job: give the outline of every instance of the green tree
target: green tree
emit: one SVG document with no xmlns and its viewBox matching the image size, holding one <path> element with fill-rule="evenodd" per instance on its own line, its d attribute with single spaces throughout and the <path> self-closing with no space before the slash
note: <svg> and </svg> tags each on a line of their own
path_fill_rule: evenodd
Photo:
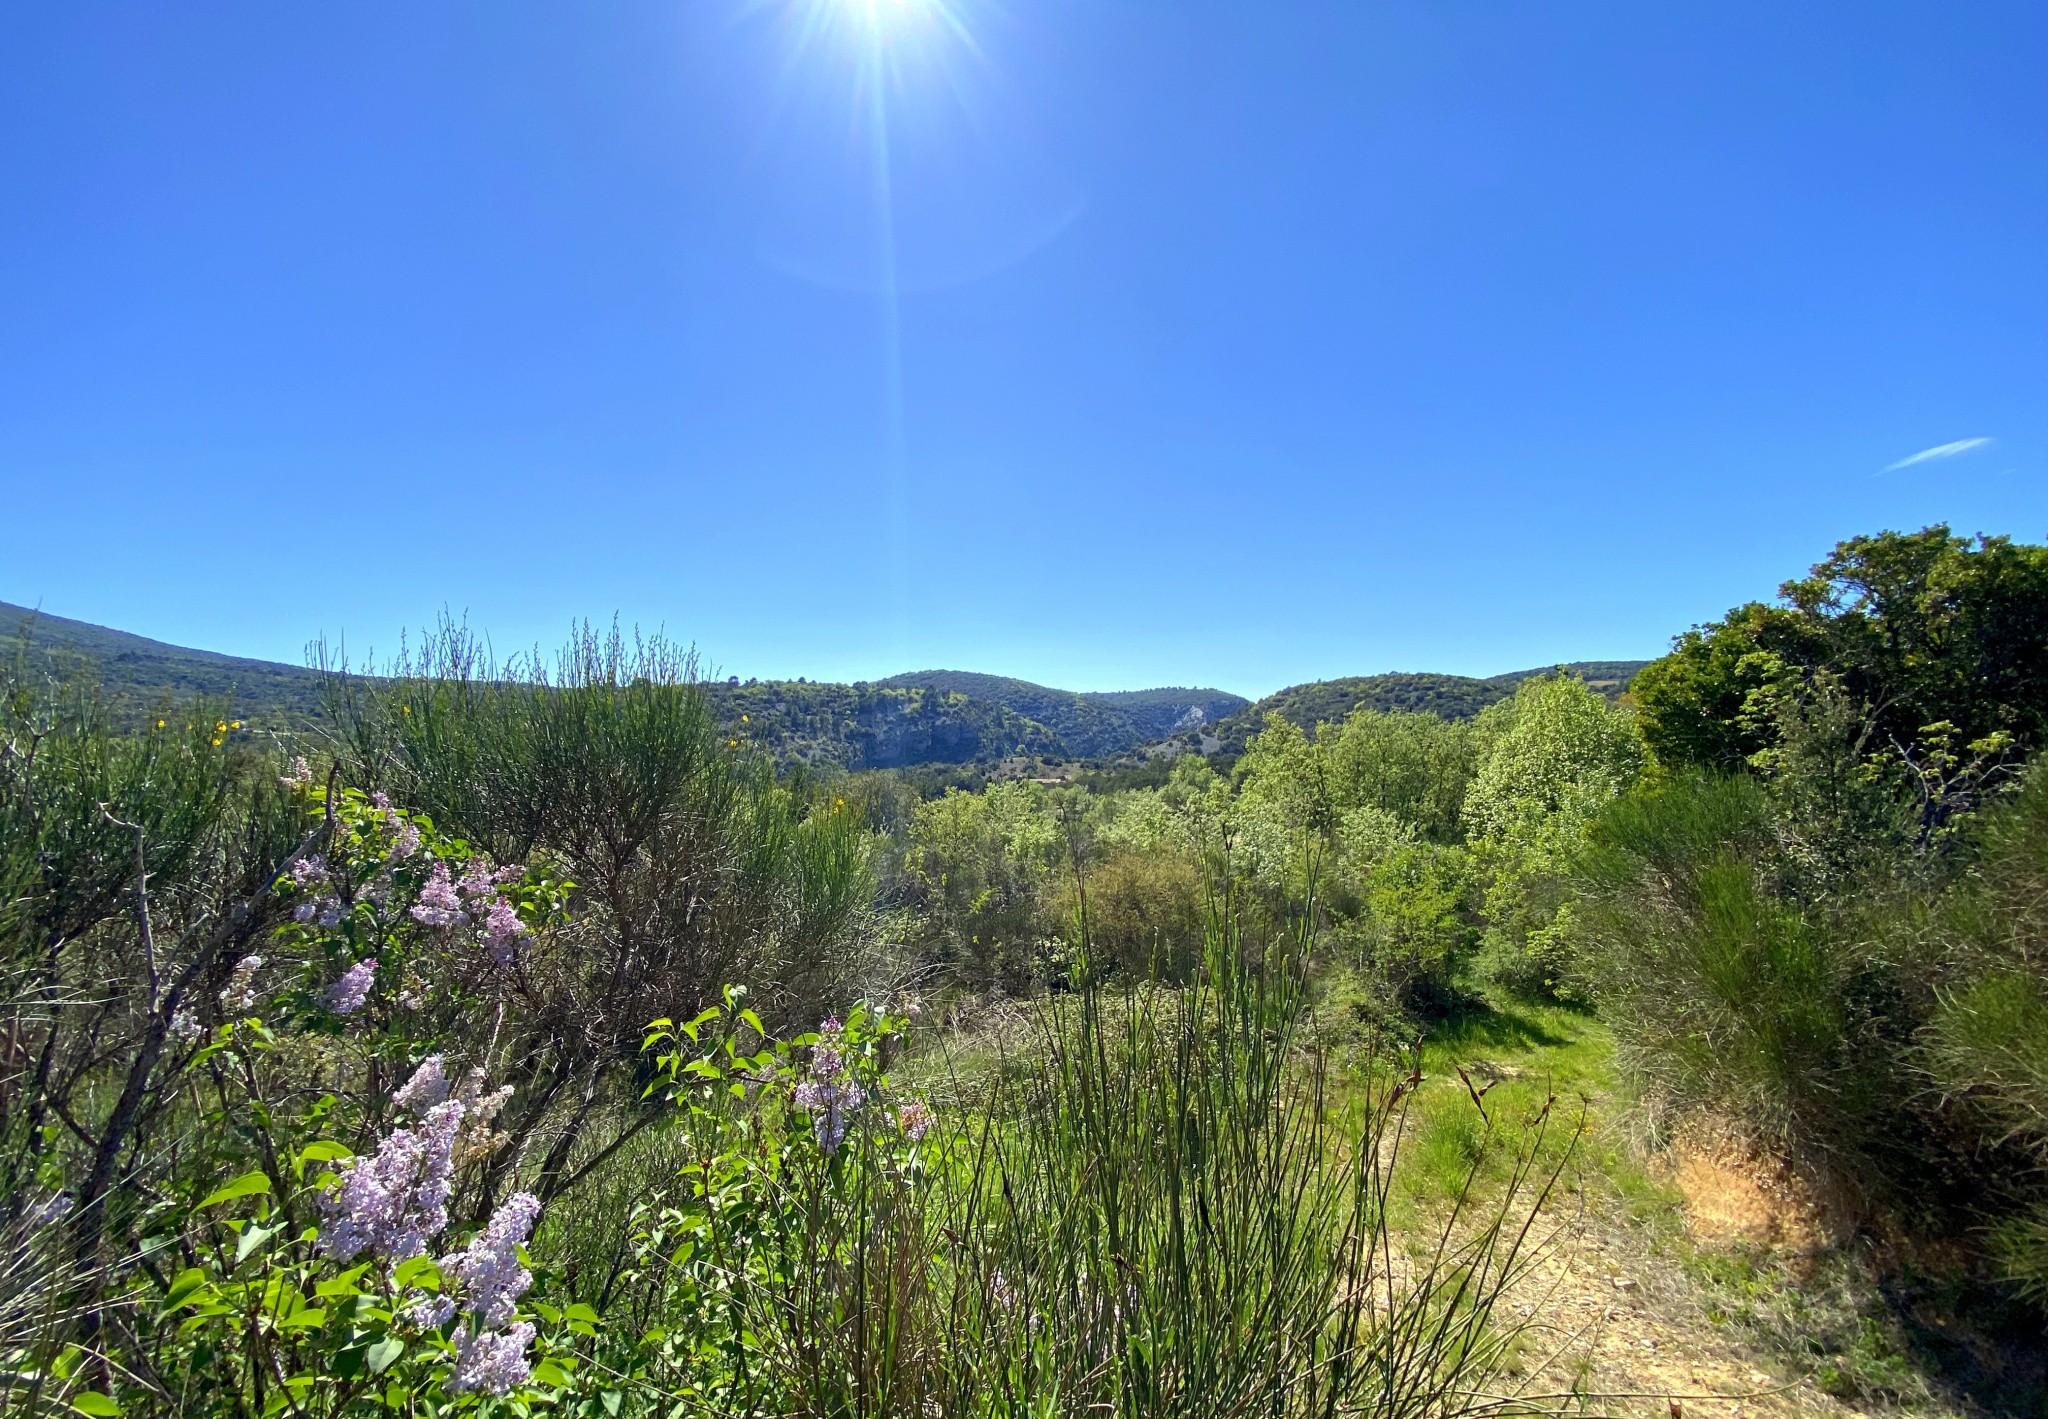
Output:
<svg viewBox="0 0 2048 1419">
<path fill-rule="evenodd" d="M 1571 924 L 1567 874 L 1598 813 L 1635 783 L 1646 758 L 1632 711 L 1606 701 L 1575 677 L 1557 676 L 1524 681 L 1514 699 L 1488 711 L 1489 727 L 1497 734 L 1465 800 L 1476 853 L 1486 884 L 1484 899 L 1486 970 L 1518 988 L 1564 993 L 1568 986 L 1566 947 Z"/>
<path fill-rule="evenodd" d="M 2048 733 L 2048 548 L 1999 537 L 1964 538 L 1940 524 L 1909 534 L 1889 532 L 1844 541 L 1805 578 L 1782 585 L 1779 606 L 1752 603 L 1679 637 L 1670 654 L 1641 671 L 1632 686 L 1646 742 L 1667 767 L 1739 768 L 1778 742 L 1775 702 L 1786 690 L 1828 670 L 1869 713 L 1880 741 L 1910 752 L 1928 726 L 1947 724 L 1956 743 L 1970 749 L 2004 733 L 2021 747 L 2037 747 Z"/>
</svg>

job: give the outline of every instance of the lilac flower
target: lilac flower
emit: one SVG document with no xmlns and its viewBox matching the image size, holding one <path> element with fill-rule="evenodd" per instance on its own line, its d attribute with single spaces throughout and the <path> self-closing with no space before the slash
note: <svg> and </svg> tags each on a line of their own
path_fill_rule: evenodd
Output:
<svg viewBox="0 0 2048 1419">
<path fill-rule="evenodd" d="M 456 1365 L 448 1387 L 451 1394 L 478 1391 L 495 1396 L 503 1396 L 528 1379 L 531 1372 L 524 1353 L 535 1332 L 531 1323 L 522 1322 L 504 1331 L 465 1332 L 456 1338 Z"/>
<path fill-rule="evenodd" d="M 456 1307 L 453 1299 L 445 1294 L 425 1293 L 406 1306 L 406 1314 L 415 1324 L 428 1329 L 435 1329 L 446 1323 L 454 1314 Z"/>
<path fill-rule="evenodd" d="M 911 1099 L 900 1105 L 897 1111 L 897 1124 L 900 1131 L 912 1142 L 920 1142 L 935 1120 L 934 1111 L 923 1100 Z"/>
<path fill-rule="evenodd" d="M 813 1047 L 810 1070 L 813 1079 L 829 1080 L 840 1074 L 844 1067 L 844 1059 L 838 1047 L 832 1043 L 821 1041 Z"/>
<path fill-rule="evenodd" d="M 453 927 L 466 925 L 469 919 L 451 881 L 446 862 L 435 862 L 428 881 L 421 888 L 418 901 L 411 910 L 412 917 L 424 925 L 435 927 Z"/>
<path fill-rule="evenodd" d="M 303 757 L 295 757 L 292 762 L 290 773 L 280 777 L 279 784 L 294 790 L 308 788 L 313 784 L 313 774 L 307 760 Z"/>
<path fill-rule="evenodd" d="M 512 1320 L 517 1299 L 531 1286 L 533 1277 L 520 1263 L 519 1248 L 531 1232 L 542 1206 L 536 1197 L 524 1192 L 515 1194 L 496 1210 L 486 1227 L 464 1250 L 440 1259 L 443 1275 L 463 1297 L 463 1308 L 475 1315 L 483 1327 L 495 1330 Z"/>
<path fill-rule="evenodd" d="M 295 859 L 288 868 L 289 874 L 298 888 L 303 891 L 324 885 L 331 879 L 324 859 L 319 853 Z"/>
<path fill-rule="evenodd" d="M 374 807 L 381 811 L 388 812 L 392 810 L 392 804 L 388 794 L 380 790 L 371 793 L 371 801 Z"/>
<path fill-rule="evenodd" d="M 432 1108 L 446 1101 L 450 1092 L 450 1086 L 444 1072 L 444 1056 L 434 1055 L 423 1060 L 406 1084 L 392 1094 L 390 1101 L 399 1108 L 417 1112 Z"/>
<path fill-rule="evenodd" d="M 336 1014 L 345 1016 L 354 1014 L 363 1007 L 374 982 L 377 960 L 372 956 L 352 965 L 322 997 L 323 1004 Z"/>
<path fill-rule="evenodd" d="M 421 846 L 421 834 L 416 824 L 398 815 L 394 812 L 386 818 L 393 831 L 394 841 L 390 853 L 391 860 L 405 860 L 417 854 Z"/>
<path fill-rule="evenodd" d="M 864 1104 L 866 1097 L 862 1088 L 849 1082 L 826 1082 L 812 1078 L 799 1085 L 794 1092 L 794 1101 L 799 1108 L 812 1114 L 814 1133 L 821 1147 L 828 1154 L 835 1153 L 843 1143 L 852 1114 Z"/>
<path fill-rule="evenodd" d="M 494 962 L 502 967 L 510 966 L 516 958 L 517 949 L 527 935 L 527 930 L 510 902 L 500 897 L 493 900 L 485 924 L 485 944 Z"/>
<path fill-rule="evenodd" d="M 325 928 L 336 926 L 341 918 L 341 904 L 338 898 L 331 896 L 322 896 L 301 901 L 294 909 L 294 919 L 301 923 L 310 923 Z"/>
<path fill-rule="evenodd" d="M 240 959 L 234 967 L 229 980 L 219 997 L 222 1007 L 231 1012 L 246 1011 L 255 1004 L 254 976 L 264 963 L 262 956 L 250 955 Z"/>
<path fill-rule="evenodd" d="M 318 1200 L 326 1219 L 319 1238 L 319 1247 L 338 1260 L 346 1261 L 367 1250 L 393 1262 L 425 1254 L 427 1240 L 447 1226 L 446 1204 L 452 1192 L 454 1144 L 465 1114 L 461 1103 L 449 1100 L 430 1109 L 417 1129 L 395 1129 L 372 1157 L 345 1160 L 338 1183 Z"/>
<path fill-rule="evenodd" d="M 199 1020 L 188 1010 L 181 1009 L 175 1012 L 169 1025 L 169 1032 L 172 1037 L 182 1042 L 190 1042 L 203 1036 L 206 1032 Z"/>
<path fill-rule="evenodd" d="M 457 890 L 464 896 L 478 903 L 495 895 L 496 884 L 493 872 L 487 860 L 481 857 L 473 860 L 457 885 Z"/>
</svg>

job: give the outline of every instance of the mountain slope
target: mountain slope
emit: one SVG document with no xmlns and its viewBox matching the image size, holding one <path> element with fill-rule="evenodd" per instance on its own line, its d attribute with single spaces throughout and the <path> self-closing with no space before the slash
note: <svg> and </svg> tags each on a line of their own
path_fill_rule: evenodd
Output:
<svg viewBox="0 0 2048 1419">
<path fill-rule="evenodd" d="M 1063 755 L 1067 748 L 1049 728 L 998 703 L 933 688 L 807 682 L 756 682 L 740 685 L 714 681 L 705 686 L 713 712 L 736 734 L 753 740 L 784 763 L 832 764 L 850 770 L 908 767 L 919 764 L 969 764 L 1019 755 Z"/>
<path fill-rule="evenodd" d="M 1120 752 L 1162 739 L 1177 729 L 1214 722 L 1248 705 L 1245 698 L 1214 689 L 1172 687 L 1124 692 L 1071 692 L 1011 678 L 962 671 L 930 670 L 895 675 L 877 683 L 886 688 L 930 688 L 1000 705 L 1049 728 L 1075 756 L 1092 757 Z"/>
<path fill-rule="evenodd" d="M 1507 673 L 1483 679 L 1432 673 L 1395 673 L 1336 679 L 1287 687 L 1230 716 L 1213 729 L 1225 754 L 1238 755 L 1269 714 L 1276 713 L 1307 730 L 1320 723 L 1342 720 L 1361 706 L 1384 712 L 1398 710 L 1428 712 L 1450 719 L 1472 718 L 1494 702 L 1510 697 L 1523 681 L 1561 668 L 1578 676 L 1611 699 L 1617 697 L 1647 661 L 1586 661 Z"/>
<path fill-rule="evenodd" d="M 232 711 L 252 723 L 279 726 L 318 719 L 322 712 L 319 673 L 311 669 L 185 648 L 0 602 L 0 655 L 12 656 L 19 645 L 33 671 L 64 676 L 89 664 L 98 672 L 108 704 L 123 718 L 138 719 L 166 697 L 202 696 L 227 701 Z"/>
</svg>

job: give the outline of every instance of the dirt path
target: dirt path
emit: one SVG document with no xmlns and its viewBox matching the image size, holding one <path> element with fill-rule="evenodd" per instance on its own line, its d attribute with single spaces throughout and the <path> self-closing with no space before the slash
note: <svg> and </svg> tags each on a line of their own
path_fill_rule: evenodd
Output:
<svg viewBox="0 0 2048 1419">
<path fill-rule="evenodd" d="M 1715 1323 L 1698 1280 L 1688 1274 L 1670 1244 L 1658 1245 L 1655 1230 L 1631 1220 L 1611 1201 L 1594 1204 L 1561 1230 L 1507 1302 L 1510 1316 L 1529 1325 L 1520 1380 L 1529 1394 L 1580 1394 L 1588 1412 L 1673 1419 L 1741 1419 L 1745 1416 L 1827 1416 L 1842 1419 L 1871 1412 L 1829 1395 L 1748 1341 L 1735 1326 Z M 1773 1178 L 1713 1150 L 1692 1149 L 1665 1163 L 1665 1171 L 1682 1195 L 1687 1243 L 1708 1247 L 1742 1246 L 1795 1255 L 1820 1243 L 1808 1208 Z"/>
</svg>

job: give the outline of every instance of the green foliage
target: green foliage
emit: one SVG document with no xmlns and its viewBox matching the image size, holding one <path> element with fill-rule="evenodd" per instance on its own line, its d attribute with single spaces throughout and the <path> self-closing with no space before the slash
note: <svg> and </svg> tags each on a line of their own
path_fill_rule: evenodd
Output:
<svg viewBox="0 0 2048 1419">
<path fill-rule="evenodd" d="M 123 730 L 139 729 L 153 721 L 167 702 L 205 702 L 267 729 L 286 729 L 318 723 L 324 711 L 321 676 L 312 669 L 168 645 L 139 636 L 0 602 L 0 640 L 19 638 L 23 669 L 37 677 L 97 683 L 104 718 Z"/>
<path fill-rule="evenodd" d="M 1313 1415 L 1371 1408 L 1394 1417 L 1462 1413 L 1512 1348 L 1513 1330 L 1494 1310 L 1502 1289 L 1523 1269 L 1523 1219 L 1547 1197 L 1557 1170 L 1535 1166 L 1545 1125 L 1505 1140 L 1482 1114 L 1471 1128 L 1463 1177 L 1448 1180 L 1451 1218 L 1432 1255 L 1396 1273 L 1384 1227 L 1415 1076 L 1382 1058 L 1367 1069 L 1360 1124 L 1341 1132 L 1320 1069 L 1298 1052 L 1306 983 L 1290 964 L 1250 971 L 1220 917 L 1198 985 L 1185 991 L 1108 995 L 1092 984 L 1050 1003 L 975 1106 L 910 1137 L 905 1104 L 882 1069 L 901 1021 L 861 1013 L 836 1034 L 768 1042 L 717 1010 L 655 1034 L 661 1088 L 677 1101 L 693 1153 L 674 1186 L 646 1203 L 607 1306 L 596 1366 L 629 1379 L 622 1413 L 916 1413 L 946 1415 Z M 863 1100 L 835 1143 L 801 1107 L 804 1087 L 841 1077 L 860 1086 Z M 1472 1186 L 1482 1169 L 1500 1170 L 1483 1199 Z"/>
<path fill-rule="evenodd" d="M 1248 703 L 1242 697 L 1215 690 L 1172 688 L 1120 692 L 1072 693 L 1005 677 L 966 672 L 937 670 L 900 674 L 877 683 L 889 689 L 923 689 L 1001 707 L 1046 728 L 1070 754 L 1088 757 L 1118 754 L 1165 738 L 1176 730 L 1207 725 L 1225 718 Z"/>
<path fill-rule="evenodd" d="M 918 806 L 911 822 L 904 872 L 921 914 L 928 958 L 948 968 L 965 986 L 978 991 L 1023 992 L 1036 976 L 1050 927 L 1043 905 L 1055 872 L 1068 857 L 1069 845 L 1045 789 L 1035 783 L 994 783 L 979 795 L 952 791 Z"/>
<path fill-rule="evenodd" d="M 386 678 L 335 680 L 333 714 L 351 777 L 411 805 L 505 860 L 556 857 L 580 887 L 575 965 L 549 987 L 555 1003 L 539 1014 L 559 1021 L 560 1087 L 585 1091 L 593 1074 L 616 1075 L 645 1021 L 716 991 L 720 981 L 751 973 L 775 983 L 780 996 L 762 1007 L 808 1014 L 840 988 L 850 944 L 863 940 L 874 890 L 864 825 L 839 796 L 801 778 L 778 781 L 768 759 L 719 727 L 688 657 L 660 641 L 633 645 L 585 631 L 572 641 L 552 671 L 532 662 L 495 667 L 467 633 L 449 627 Z"/>
<path fill-rule="evenodd" d="M 1779 607 L 1750 604 L 1680 637 L 1671 655 L 1643 670 L 1632 689 L 1642 711 L 1645 738 L 1661 763 L 1730 769 L 1777 742 L 1771 697 L 1825 668 L 1857 703 L 1868 706 L 1881 741 L 1912 745 L 1926 727 L 1945 721 L 1959 746 L 1974 747 L 2002 734 L 2023 747 L 2038 746 L 2048 728 L 2048 549 L 1999 537 L 1961 538 L 1936 525 L 1912 534 L 1886 533 L 1844 541 L 1804 579 L 1785 583 Z"/>
<path fill-rule="evenodd" d="M 1213 732 L 1220 737 L 1225 756 L 1235 756 L 1275 713 L 1304 730 L 1347 719 L 1357 710 L 1432 715 L 1445 720 L 1471 720 L 1489 706 L 1511 697 L 1522 681 L 1563 672 L 1580 678 L 1611 699 L 1621 694 L 1644 661 L 1579 662 L 1536 670 L 1519 671 L 1484 679 L 1428 673 L 1396 673 L 1309 683 L 1285 688 L 1219 722 Z"/>
<path fill-rule="evenodd" d="M 1643 767 L 1644 753 L 1631 710 L 1611 704 L 1577 679 L 1561 676 L 1525 680 L 1513 699 L 1485 712 L 1478 727 L 1492 740 L 1466 800 L 1478 869 L 1485 879 L 1485 970 L 1490 977 L 1520 990 L 1569 998 L 1579 994 L 1569 948 L 1575 919 L 1567 877 L 1597 814 L 1632 784 Z"/>
<path fill-rule="evenodd" d="M 759 746 L 781 763 L 860 770 L 927 764 L 986 764 L 1013 755 L 1065 754 L 1066 746 L 1056 732 L 994 700 L 967 697 L 947 690 L 879 684 L 848 685 L 817 682 L 757 681 L 739 685 L 709 681 L 702 689 L 712 716 L 730 735 Z"/>
<path fill-rule="evenodd" d="M 1617 1022 L 1622 1062 L 1657 1106 L 1677 1112 L 1708 1109 L 1804 1161 L 1854 1168 L 1866 1160 L 1876 1114 L 1899 1087 L 1895 1053 L 1876 1047 L 1885 1033 L 1881 1004 L 1891 995 L 1884 965 L 1859 950 L 1850 924 L 1814 917 L 1779 890 L 1770 807 L 1760 787 L 1748 778 L 1680 778 L 1620 802 L 1602 819 L 1585 866 L 1588 888 L 1585 930 L 1596 954 L 1589 967 L 1602 1008 Z"/>
<path fill-rule="evenodd" d="M 2037 761 L 2018 795 L 1987 816 L 1973 870 L 1936 915 L 1941 978 L 1935 987 L 1932 1010 L 1921 1035 L 1923 1064 L 1947 1105 L 1985 1136 L 2014 1146 L 2033 1166 L 1999 1179 L 2008 1215 L 1994 1221 L 1994 1250 L 2006 1275 L 2038 1298 L 2048 1297 L 2048 1157 L 2048 767 Z"/>
</svg>

